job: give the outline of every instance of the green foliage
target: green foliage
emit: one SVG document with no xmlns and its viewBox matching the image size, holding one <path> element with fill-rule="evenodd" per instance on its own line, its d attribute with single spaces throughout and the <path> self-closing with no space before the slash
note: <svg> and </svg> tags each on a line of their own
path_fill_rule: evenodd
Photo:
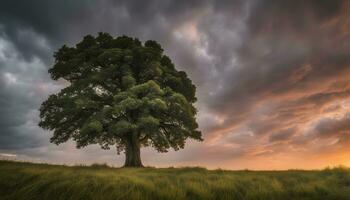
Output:
<svg viewBox="0 0 350 200">
<path fill-rule="evenodd" d="M 75 140 L 79 148 L 91 144 L 99 144 L 104 148 L 111 146 L 117 146 L 118 150 L 123 150 L 131 136 L 136 134 L 145 146 L 151 145 L 161 152 L 165 152 L 171 147 L 176 150 L 183 147 L 187 138 L 202 140 L 195 118 L 197 112 L 194 106 L 196 100 L 195 93 L 195 87 L 185 72 L 177 71 L 170 58 L 163 54 L 163 49 L 156 41 L 146 41 L 143 45 L 139 40 L 125 36 L 114 38 L 107 33 L 101 33 L 96 37 L 89 35 L 74 47 L 63 46 L 55 54 L 55 63 L 49 72 L 53 80 L 64 79 L 71 84 L 57 94 L 51 95 L 42 105 L 40 109 L 40 126 L 54 132 L 51 141 L 57 145 L 71 139 Z"/>
<path fill-rule="evenodd" d="M 103 129 L 102 125 L 99 121 L 95 120 L 92 121 L 83 126 L 82 130 L 82 134 L 87 134 L 92 132 L 96 132 L 98 133 L 102 131 Z"/>
<path fill-rule="evenodd" d="M 136 82 L 134 78 L 130 75 L 126 75 L 122 77 L 122 86 L 127 89 L 135 85 Z"/>
<path fill-rule="evenodd" d="M 42 164 L 21 163 L 5 161 L 0 161 L 0 197 L 5 200 L 20 199 L 73 199 L 100 199 L 106 200 L 110 199 L 153 200 L 211 199 L 260 200 L 319 200 L 323 199 L 334 200 L 350 199 L 350 170 L 345 168 L 330 169 L 319 171 L 304 171 L 300 170 L 278 171 L 238 171 L 208 170 L 201 168 L 165 168 L 161 169 L 151 168 L 134 169 L 130 168 L 112 168 L 104 164 L 94 164 L 89 167 L 79 166 L 71 167 Z"/>
</svg>

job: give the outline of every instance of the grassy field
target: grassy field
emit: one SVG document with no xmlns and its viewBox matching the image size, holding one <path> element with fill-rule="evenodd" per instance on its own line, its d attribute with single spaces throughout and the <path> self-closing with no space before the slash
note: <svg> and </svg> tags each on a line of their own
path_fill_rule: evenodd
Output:
<svg viewBox="0 0 350 200">
<path fill-rule="evenodd" d="M 168 168 L 164 169 L 148 168 L 139 169 L 111 168 L 104 166 L 79 166 L 71 167 L 55 165 L 26 163 L 7 161 L 0 161 L 0 199 L 20 199 L 31 200 L 48 199 L 52 200 L 59 199 L 65 200 L 70 199 L 131 199 L 154 200 L 159 199 L 163 200 L 170 199 L 228 199 L 233 200 L 248 199 L 265 199 L 270 200 L 279 199 L 283 200 L 292 199 L 332 199 L 337 200 L 350 199 L 350 170 L 342 168 L 329 169 L 318 171 L 302 171 L 298 170 L 280 171 L 236 171 L 208 170 L 200 168 Z"/>
</svg>

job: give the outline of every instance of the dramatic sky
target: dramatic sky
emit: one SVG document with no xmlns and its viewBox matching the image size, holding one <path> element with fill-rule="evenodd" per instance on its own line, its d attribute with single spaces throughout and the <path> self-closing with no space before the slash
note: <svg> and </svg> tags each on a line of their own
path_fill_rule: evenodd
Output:
<svg viewBox="0 0 350 200">
<path fill-rule="evenodd" d="M 172 166 L 197 165 L 214 168 L 240 169 L 244 168 L 255 169 L 319 168 L 341 164 L 350 166 L 350 2 L 338 0 L 226 0 L 219 1 L 201 0 L 150 0 L 146 1 L 126 0 L 113 1 L 105 0 L 94 1 L 90 0 L 40 0 L 23 1 L 15 0 L 1 0 L 0 5 L 0 157 L 34 161 L 66 164 L 104 162 L 117 166 L 123 163 L 124 156 L 116 154 L 115 150 L 101 150 L 97 145 L 77 150 L 73 141 L 59 146 L 48 143 L 51 133 L 38 127 L 38 107 L 49 95 L 62 89 L 63 83 L 50 80 L 47 70 L 53 65 L 53 53 L 64 44 L 74 45 L 88 34 L 96 35 L 99 31 L 108 32 L 114 36 L 125 35 L 136 37 L 143 41 L 150 39 L 159 41 L 178 69 L 186 71 L 197 87 L 198 122 L 205 142 L 188 141 L 184 150 L 162 154 L 148 148 L 141 150 L 144 165 L 161 166 Z"/>
</svg>

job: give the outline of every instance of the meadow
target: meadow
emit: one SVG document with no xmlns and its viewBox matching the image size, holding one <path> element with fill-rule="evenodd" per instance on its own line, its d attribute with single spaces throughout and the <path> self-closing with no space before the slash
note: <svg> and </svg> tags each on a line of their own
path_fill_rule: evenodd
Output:
<svg viewBox="0 0 350 200">
<path fill-rule="evenodd" d="M 329 169 L 308 171 L 302 170 L 272 171 L 250 171 L 246 170 L 238 171 L 216 170 L 209 170 L 201 168 L 113 168 L 106 165 L 78 166 L 69 166 L 42 164 L 8 161 L 0 161 L 0 199 L 4 200 L 11 199 L 24 199 L 29 200 L 48 199 L 52 200 L 59 199 L 65 200 L 70 199 L 98 200 L 119 199 L 166 200 L 181 199 L 202 199 L 259 200 L 275 200 L 302 199 L 306 200 L 317 199 L 332 199 L 337 200 L 350 199 L 350 170 L 342 167 Z"/>
</svg>

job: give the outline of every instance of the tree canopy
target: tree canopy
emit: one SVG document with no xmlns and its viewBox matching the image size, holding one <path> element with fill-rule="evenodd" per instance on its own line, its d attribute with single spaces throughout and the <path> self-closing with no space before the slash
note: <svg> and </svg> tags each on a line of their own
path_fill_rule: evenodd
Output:
<svg viewBox="0 0 350 200">
<path fill-rule="evenodd" d="M 40 127 L 53 131 L 52 143 L 59 144 L 72 139 L 76 142 L 78 148 L 84 147 L 90 144 L 99 144 L 103 149 L 108 149 L 112 146 L 116 146 L 118 153 L 124 151 L 126 155 L 125 166 L 142 166 L 139 147 L 150 145 L 160 152 L 166 152 L 170 148 L 177 150 L 184 147 L 186 139 L 190 138 L 201 141 L 201 133 L 198 128 L 195 117 L 197 111 L 193 104 L 197 101 L 195 94 L 196 88 L 185 72 L 177 70 L 169 57 L 164 54 L 161 46 L 155 41 L 150 40 L 143 43 L 137 39 L 124 36 L 114 38 L 107 33 L 99 33 L 97 37 L 87 35 L 74 47 L 63 46 L 54 54 L 55 62 L 49 73 L 54 80 L 63 79 L 71 84 L 56 94 L 52 94 L 40 107 Z"/>
</svg>

